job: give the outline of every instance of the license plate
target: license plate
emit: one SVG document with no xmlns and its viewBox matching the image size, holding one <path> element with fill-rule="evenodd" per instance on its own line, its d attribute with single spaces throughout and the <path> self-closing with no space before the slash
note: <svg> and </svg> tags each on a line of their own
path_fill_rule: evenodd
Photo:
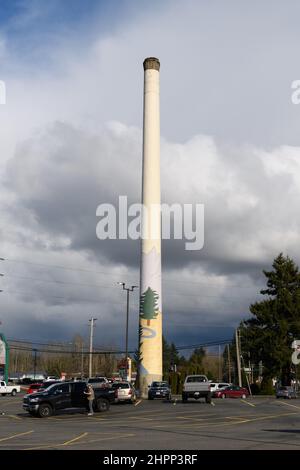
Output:
<svg viewBox="0 0 300 470">
<path fill-rule="evenodd" d="M 160 392 L 156 392 L 156 395 L 160 395 Z"/>
<path fill-rule="evenodd" d="M 199 395 L 201 393 L 199 392 L 195 392 L 194 395 Z"/>
</svg>

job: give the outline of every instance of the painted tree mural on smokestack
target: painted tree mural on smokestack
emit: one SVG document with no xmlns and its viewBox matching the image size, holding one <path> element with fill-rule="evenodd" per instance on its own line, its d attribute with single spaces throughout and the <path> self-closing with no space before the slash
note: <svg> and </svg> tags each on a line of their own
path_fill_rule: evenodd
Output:
<svg viewBox="0 0 300 470">
<path fill-rule="evenodd" d="M 158 305 L 158 299 L 159 297 L 157 293 L 149 287 L 148 288 L 141 296 L 141 301 L 140 312 L 142 313 L 141 318 L 146 319 L 147 321 L 147 326 L 150 326 L 150 322 L 151 318 L 152 320 L 156 318 L 159 312 Z"/>
</svg>

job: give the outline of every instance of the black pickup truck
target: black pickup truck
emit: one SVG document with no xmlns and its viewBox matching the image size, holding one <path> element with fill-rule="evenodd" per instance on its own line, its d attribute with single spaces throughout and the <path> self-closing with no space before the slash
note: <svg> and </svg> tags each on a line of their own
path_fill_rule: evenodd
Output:
<svg viewBox="0 0 300 470">
<path fill-rule="evenodd" d="M 84 392 L 87 385 L 85 381 L 78 381 L 76 382 L 67 382 L 51 385 L 47 388 L 36 393 L 25 395 L 23 399 L 23 409 L 27 411 L 33 416 L 48 417 L 57 411 L 69 408 L 84 408 L 88 410 L 88 401 Z M 94 411 L 106 411 L 110 408 L 110 403 L 115 400 L 115 391 L 108 387 L 107 388 L 95 389 L 95 398 L 93 404 Z"/>
</svg>

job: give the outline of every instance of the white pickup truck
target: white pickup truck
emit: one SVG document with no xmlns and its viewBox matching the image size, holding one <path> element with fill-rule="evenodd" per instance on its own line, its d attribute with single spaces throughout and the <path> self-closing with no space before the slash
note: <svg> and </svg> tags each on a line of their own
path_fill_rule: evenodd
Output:
<svg viewBox="0 0 300 470">
<path fill-rule="evenodd" d="M 200 398 L 205 398 L 206 403 L 211 403 L 211 398 L 210 383 L 205 375 L 188 375 L 185 380 L 183 387 L 182 396 L 182 401 L 183 403 L 187 402 L 189 398 L 199 399 Z"/>
<path fill-rule="evenodd" d="M 7 385 L 5 381 L 0 381 L 0 394 L 3 396 L 10 394 L 10 395 L 14 396 L 18 393 L 20 392 L 20 386 L 18 385 L 12 384 L 14 385 Z"/>
</svg>

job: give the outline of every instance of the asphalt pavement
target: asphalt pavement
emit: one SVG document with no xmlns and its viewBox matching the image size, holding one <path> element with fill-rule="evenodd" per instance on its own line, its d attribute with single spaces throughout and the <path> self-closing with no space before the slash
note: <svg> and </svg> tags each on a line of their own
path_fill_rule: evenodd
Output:
<svg viewBox="0 0 300 470">
<path fill-rule="evenodd" d="M 52 417 L 43 419 L 32 417 L 22 409 L 22 396 L 18 395 L 14 397 L 0 397 L 0 449 L 25 449 L 29 450 L 58 449 L 114 450 L 119 449 L 144 450 L 235 449 L 263 449 L 267 450 L 282 449 L 291 450 L 300 448 L 300 400 L 279 400 L 269 397 L 255 397 L 244 400 L 236 399 L 214 399 L 210 406 L 202 401 L 190 401 L 184 404 L 177 400 L 170 403 L 158 400 L 150 401 L 145 400 L 139 401 L 134 405 L 128 404 L 113 404 L 108 412 L 96 413 L 89 418 L 84 410 L 70 410 L 61 412 Z"/>
</svg>

